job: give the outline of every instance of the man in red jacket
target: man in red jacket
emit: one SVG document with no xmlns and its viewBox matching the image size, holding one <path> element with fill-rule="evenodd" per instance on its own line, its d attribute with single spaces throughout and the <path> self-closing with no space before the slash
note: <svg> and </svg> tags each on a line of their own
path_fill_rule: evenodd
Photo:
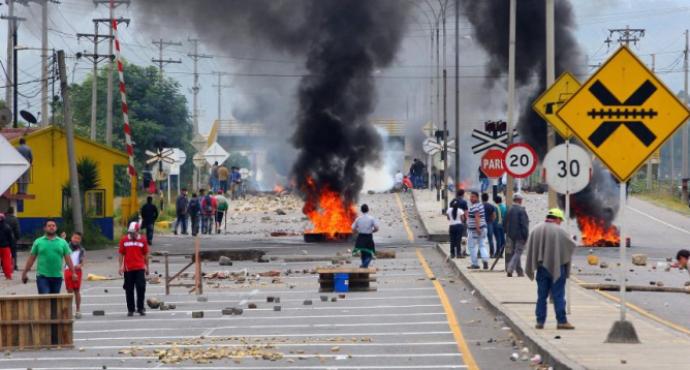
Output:
<svg viewBox="0 0 690 370">
<path fill-rule="evenodd" d="M 124 283 L 123 287 L 126 293 L 126 299 L 128 311 L 128 316 L 133 316 L 135 309 L 134 291 L 136 290 L 137 297 L 136 304 L 136 310 L 141 316 L 145 316 L 144 300 L 145 302 L 146 277 L 149 273 L 149 263 L 148 259 L 149 247 L 146 239 L 139 234 L 139 224 L 133 221 L 129 226 L 127 234 L 123 236 L 119 243 L 119 271 L 120 275 L 124 275 Z"/>
</svg>

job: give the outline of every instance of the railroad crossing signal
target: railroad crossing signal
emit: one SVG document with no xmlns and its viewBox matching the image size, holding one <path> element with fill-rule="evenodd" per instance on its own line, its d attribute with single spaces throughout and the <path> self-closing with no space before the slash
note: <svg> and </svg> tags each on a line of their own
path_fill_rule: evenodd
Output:
<svg viewBox="0 0 690 370">
<path fill-rule="evenodd" d="M 628 180 L 636 171 L 690 116 L 690 112 L 687 108 L 627 47 L 622 46 L 556 113 L 574 134 L 606 165 L 615 177 L 624 182 Z"/>
<path fill-rule="evenodd" d="M 476 154 L 484 152 L 491 149 L 505 150 L 508 146 L 508 133 L 496 131 L 487 132 L 475 129 L 473 131 L 471 136 L 479 141 L 479 143 L 472 146 L 473 153 Z M 517 130 L 513 130 L 513 138 L 519 137 Z"/>
<path fill-rule="evenodd" d="M 159 148 L 154 152 L 147 150 L 146 149 L 145 154 L 152 158 L 150 158 L 145 162 L 148 164 L 152 164 L 162 162 L 169 164 L 174 164 L 176 160 L 175 151 L 171 148 Z"/>
<path fill-rule="evenodd" d="M 564 72 L 532 105 L 533 110 L 537 113 L 554 128 L 559 135 L 565 139 L 570 139 L 572 134 L 567 125 L 556 114 L 557 110 L 567 102 L 580 87 L 580 84 L 574 76 L 568 72 Z"/>
</svg>

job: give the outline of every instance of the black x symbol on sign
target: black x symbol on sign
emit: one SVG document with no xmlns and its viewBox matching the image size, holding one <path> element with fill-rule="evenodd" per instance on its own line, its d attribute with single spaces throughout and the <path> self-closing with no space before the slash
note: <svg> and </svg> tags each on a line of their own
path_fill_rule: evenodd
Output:
<svg viewBox="0 0 690 370">
<path fill-rule="evenodd" d="M 657 88 L 650 80 L 647 80 L 623 102 L 619 101 L 599 79 L 595 83 L 590 86 L 589 90 L 600 103 L 609 108 L 603 109 L 592 109 L 586 114 L 594 119 L 598 118 L 607 119 L 588 137 L 594 146 L 599 147 L 622 125 L 628 128 L 645 146 L 649 146 L 656 138 L 656 135 L 646 126 L 642 120 L 646 118 L 652 118 L 658 115 L 658 112 L 650 108 L 648 110 L 637 108 L 642 105 L 653 95 Z M 626 121 L 629 119 L 638 119 L 633 121 Z M 614 109 L 610 107 L 619 107 Z"/>
</svg>

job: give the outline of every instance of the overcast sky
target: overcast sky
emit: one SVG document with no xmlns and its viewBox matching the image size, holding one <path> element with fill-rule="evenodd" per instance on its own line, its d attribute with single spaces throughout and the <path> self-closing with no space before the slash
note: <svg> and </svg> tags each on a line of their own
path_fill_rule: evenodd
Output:
<svg viewBox="0 0 690 370">
<path fill-rule="evenodd" d="M 683 64 L 684 32 L 690 25 L 690 0 L 573 0 L 577 18 L 577 38 L 583 50 L 587 53 L 589 64 L 601 63 L 615 48 L 604 43 L 610 28 L 645 28 L 645 37 L 632 49 L 645 61 L 651 64 L 651 53 L 656 54 L 656 67 L 660 77 L 674 92 L 683 88 Z M 213 71 L 236 73 L 223 78 L 223 84 L 235 86 L 223 90 L 223 119 L 230 118 L 232 113 L 255 109 L 272 110 L 272 101 L 283 100 L 283 104 L 293 104 L 290 94 L 303 70 L 300 61 L 290 56 L 256 48 L 244 50 L 213 50 L 202 45 L 200 52 L 216 56 L 200 61 L 199 68 L 204 74 L 200 77 L 200 125 L 202 132 L 207 131 L 217 114 L 216 76 L 209 74 Z M 395 65 L 388 69 L 377 73 L 379 100 L 374 117 L 408 119 L 420 122 L 428 116 L 429 37 L 428 26 L 422 14 L 415 14 Z M 151 41 L 162 37 L 167 40 L 183 42 L 182 46 L 166 47 L 164 58 L 181 59 L 183 63 L 166 66 L 166 74 L 179 81 L 188 97 L 191 113 L 191 93 L 193 64 L 187 54 L 192 48 L 187 39 L 194 36 L 193 31 L 174 24 L 152 24 L 137 16 L 135 5 L 129 8 L 122 6 L 115 15 L 133 19 L 130 27 L 121 27 L 122 55 L 133 64 L 150 65 L 152 57 L 158 58 L 158 51 Z M 65 49 L 69 57 L 80 51 L 92 52 L 93 45 L 85 39 L 77 40 L 76 33 L 94 33 L 92 19 L 107 17 L 107 9 L 103 6 L 96 8 L 90 0 L 61 0 L 59 5 L 51 4 L 49 27 L 50 47 L 58 49 Z M 464 99 L 487 99 L 477 91 L 469 91 L 481 78 L 483 71 L 483 61 L 471 38 L 471 28 L 464 22 L 461 26 L 461 86 L 470 87 L 462 92 Z M 20 25 L 19 44 L 31 47 L 40 47 L 40 7 L 33 2 L 29 7 L 17 5 L 17 14 L 30 19 Z M 40 51 L 20 51 L 20 81 L 40 79 Z M 20 97 L 20 108 L 36 112 L 40 110 L 39 83 L 20 86 L 20 92 L 29 97 Z M 91 64 L 85 60 L 68 59 L 69 79 L 79 83 L 91 70 Z M 0 59 L 6 68 L 6 54 L 7 27 L 4 20 L 0 29 Z M 454 60 L 452 43 L 448 42 L 448 65 Z M 487 117 L 477 114 L 464 112 L 478 122 Z M 454 35 L 450 18 L 448 38 Z M 8 12 L 4 3 L 0 10 L 4 15 Z M 158 29 L 155 33 L 143 30 Z M 100 51 L 107 50 L 103 43 Z M 493 108 L 500 109 L 501 103 Z"/>
</svg>

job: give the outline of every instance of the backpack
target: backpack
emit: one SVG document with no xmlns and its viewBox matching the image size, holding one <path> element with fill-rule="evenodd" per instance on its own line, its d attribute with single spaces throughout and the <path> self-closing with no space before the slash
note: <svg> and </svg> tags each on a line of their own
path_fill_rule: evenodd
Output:
<svg viewBox="0 0 690 370">
<path fill-rule="evenodd" d="M 226 199 L 224 198 L 216 198 L 218 204 L 217 209 L 219 211 L 225 212 L 228 208 L 228 203 Z"/>
<path fill-rule="evenodd" d="M 200 201 L 199 202 L 198 198 L 195 198 L 191 200 L 190 201 L 188 206 L 189 210 L 188 208 L 190 214 L 198 214 L 201 208 Z"/>
<path fill-rule="evenodd" d="M 203 200 L 202 205 L 202 212 L 205 214 L 211 214 L 213 210 L 212 203 L 212 199 L 210 195 L 206 195 Z"/>
</svg>

